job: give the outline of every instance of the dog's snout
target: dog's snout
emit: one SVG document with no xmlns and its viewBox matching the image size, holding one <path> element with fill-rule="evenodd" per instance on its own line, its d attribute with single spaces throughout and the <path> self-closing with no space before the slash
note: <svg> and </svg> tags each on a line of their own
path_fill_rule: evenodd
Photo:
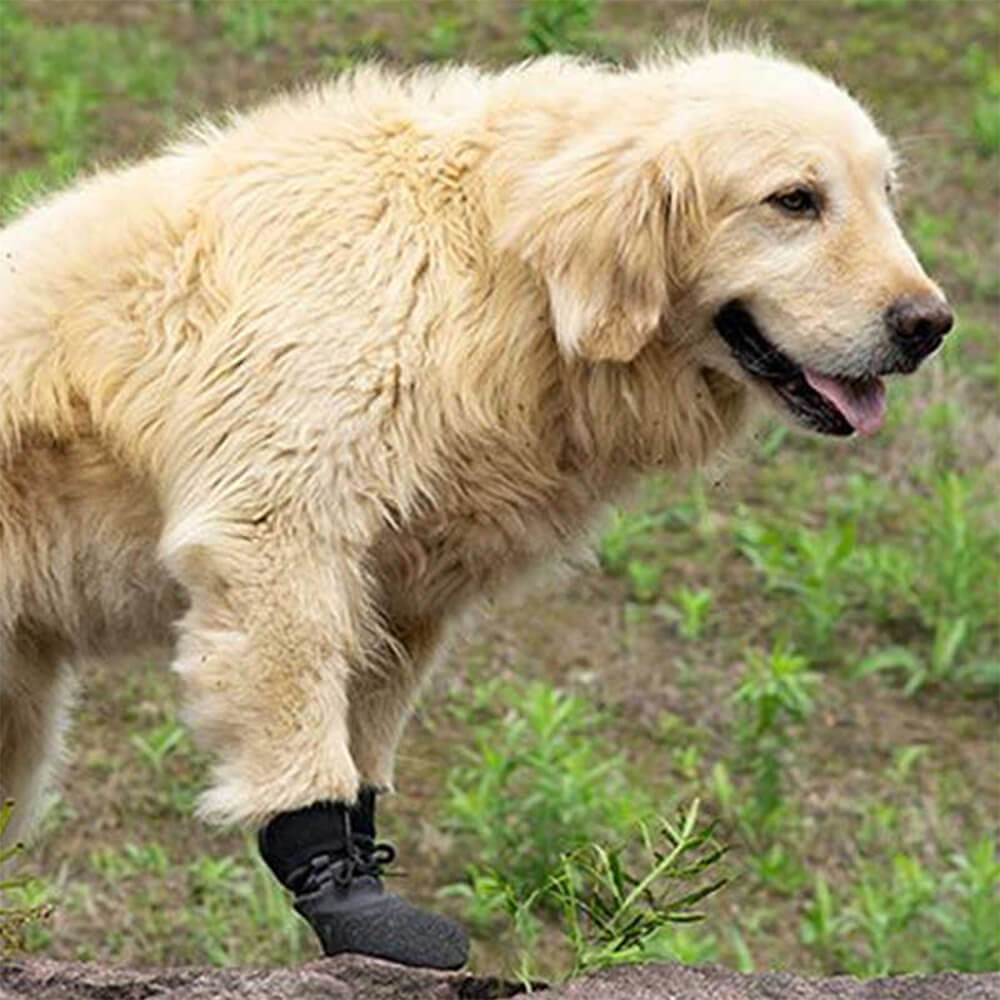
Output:
<svg viewBox="0 0 1000 1000">
<path fill-rule="evenodd" d="M 916 361 L 921 360 L 935 350 L 952 327 L 954 320 L 952 311 L 945 299 L 937 295 L 929 294 L 918 296 L 903 296 L 891 304 L 886 313 L 886 323 L 895 344 L 910 358 Z"/>
</svg>

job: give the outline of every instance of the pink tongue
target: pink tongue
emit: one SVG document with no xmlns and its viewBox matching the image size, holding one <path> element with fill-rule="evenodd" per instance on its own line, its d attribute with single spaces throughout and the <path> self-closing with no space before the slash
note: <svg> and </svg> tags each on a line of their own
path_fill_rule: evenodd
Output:
<svg viewBox="0 0 1000 1000">
<path fill-rule="evenodd" d="M 821 375 L 808 369 L 803 369 L 806 379 L 811 387 L 831 402 L 858 432 L 864 434 L 873 434 L 883 425 L 886 409 L 884 383 L 877 377 L 861 379 L 833 378 Z"/>
</svg>

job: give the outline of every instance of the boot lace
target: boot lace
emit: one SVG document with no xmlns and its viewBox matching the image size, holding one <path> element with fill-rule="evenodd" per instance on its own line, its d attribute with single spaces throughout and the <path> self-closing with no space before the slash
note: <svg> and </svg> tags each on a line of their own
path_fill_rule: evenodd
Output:
<svg viewBox="0 0 1000 1000">
<path fill-rule="evenodd" d="M 345 853 L 330 854 L 320 853 L 290 875 L 288 883 L 296 895 L 309 895 L 332 885 L 344 890 L 354 879 L 366 876 L 381 879 L 383 867 L 392 863 L 397 856 L 393 845 L 386 843 L 376 843 L 373 838 L 355 833 L 350 839 Z"/>
</svg>

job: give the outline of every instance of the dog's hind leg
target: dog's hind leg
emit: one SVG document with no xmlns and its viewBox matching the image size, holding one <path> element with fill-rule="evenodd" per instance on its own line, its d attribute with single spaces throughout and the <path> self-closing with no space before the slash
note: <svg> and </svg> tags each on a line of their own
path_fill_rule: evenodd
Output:
<svg viewBox="0 0 1000 1000">
<path fill-rule="evenodd" d="M 0 634 L 0 801 L 14 800 L 14 807 L 2 840 L 6 845 L 25 835 L 38 815 L 43 793 L 60 758 L 73 687 L 73 672 L 54 648 L 44 642 L 23 634 Z"/>
</svg>

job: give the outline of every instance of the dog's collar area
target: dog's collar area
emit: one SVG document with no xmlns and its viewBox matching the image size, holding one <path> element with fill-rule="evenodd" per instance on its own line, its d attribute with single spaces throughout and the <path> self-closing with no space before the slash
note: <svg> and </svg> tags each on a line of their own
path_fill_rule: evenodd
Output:
<svg viewBox="0 0 1000 1000">
<path fill-rule="evenodd" d="M 837 436 L 850 436 L 856 429 L 831 401 L 811 386 L 802 368 L 764 336 L 750 313 L 737 299 L 728 303 L 715 315 L 714 327 L 726 343 L 734 357 L 748 374 L 767 383 L 777 393 L 794 416 L 805 426 L 820 433 Z"/>
</svg>

